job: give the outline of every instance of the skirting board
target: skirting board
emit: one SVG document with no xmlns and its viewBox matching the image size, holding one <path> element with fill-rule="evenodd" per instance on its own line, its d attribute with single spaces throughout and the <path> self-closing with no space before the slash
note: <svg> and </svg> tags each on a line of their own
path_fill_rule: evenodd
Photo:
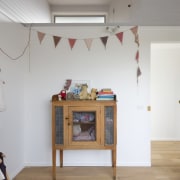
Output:
<svg viewBox="0 0 180 180">
<path fill-rule="evenodd" d="M 176 138 L 152 138 L 151 141 L 180 141 L 180 139 L 178 138 L 174 139 Z"/>
<path fill-rule="evenodd" d="M 79 163 L 75 162 L 77 163 L 71 162 L 64 162 L 63 166 L 65 167 L 66 166 L 104 166 L 111 167 L 112 165 L 112 164 L 107 162 L 97 163 L 98 162 L 92 163 Z M 123 163 L 117 163 L 117 166 L 121 166 L 121 167 L 125 166 L 136 167 L 149 167 L 151 166 L 151 162 L 127 162 L 129 163 L 125 162 L 121 162 Z M 25 163 L 25 167 L 47 167 L 52 166 L 52 163 L 44 163 L 32 162 L 30 163 Z M 57 166 L 59 166 L 59 163 L 57 163 Z"/>
</svg>

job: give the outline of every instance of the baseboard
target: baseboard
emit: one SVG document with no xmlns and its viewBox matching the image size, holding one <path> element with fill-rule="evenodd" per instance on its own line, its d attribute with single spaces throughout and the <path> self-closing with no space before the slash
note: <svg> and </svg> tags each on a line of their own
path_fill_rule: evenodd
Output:
<svg viewBox="0 0 180 180">
<path fill-rule="evenodd" d="M 74 163 L 75 162 L 71 163 L 73 162 L 68 162 L 64 163 L 64 166 L 107 166 L 108 167 L 113 165 L 110 163 L 104 162 L 106 163 L 96 163 L 98 162 L 90 163 L 83 163 L 85 162 L 81 163 L 76 163 L 78 162 Z"/>
<path fill-rule="evenodd" d="M 154 138 L 150 140 L 152 141 L 180 141 L 180 139 L 178 137 L 177 139 L 171 138 L 156 138 L 154 139 Z"/>
<path fill-rule="evenodd" d="M 48 163 L 36 162 L 27 162 L 23 165 L 25 165 L 25 167 L 47 167 L 52 166 L 52 163 Z"/>
<path fill-rule="evenodd" d="M 125 162 L 121 162 L 123 163 L 117 163 L 117 166 L 122 167 L 151 167 L 151 162 L 127 162 L 129 163 Z"/>
<path fill-rule="evenodd" d="M 63 166 L 112 166 L 112 164 L 107 162 L 103 162 L 99 163 L 96 162 L 92 163 L 76 162 L 64 162 Z M 25 167 L 45 167 L 52 166 L 52 163 L 44 163 L 32 162 L 30 163 L 25 163 Z M 59 162 L 57 162 L 57 166 L 59 166 Z"/>
<path fill-rule="evenodd" d="M 113 165 L 109 162 L 99 162 L 101 163 L 93 162 L 89 163 L 79 162 L 64 162 L 63 166 L 106 166 L 108 167 Z M 118 163 L 117 161 L 117 166 L 123 166 L 127 167 L 125 166 L 134 167 L 149 167 L 151 166 L 151 162 L 120 162 Z M 47 167 L 52 166 L 52 163 L 44 163 L 32 162 L 30 163 L 25 163 L 25 167 Z M 57 163 L 57 166 L 59 166 L 59 163 Z"/>
</svg>

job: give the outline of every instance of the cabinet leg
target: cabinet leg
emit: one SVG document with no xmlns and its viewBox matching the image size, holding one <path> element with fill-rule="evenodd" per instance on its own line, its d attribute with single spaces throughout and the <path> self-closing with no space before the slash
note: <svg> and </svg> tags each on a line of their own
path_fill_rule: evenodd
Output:
<svg viewBox="0 0 180 180">
<path fill-rule="evenodd" d="M 60 150 L 60 166 L 62 169 L 63 165 L 63 150 Z"/>
<path fill-rule="evenodd" d="M 53 164 L 52 170 L 52 174 L 53 180 L 57 179 L 56 178 L 56 149 L 53 149 L 52 152 L 52 166 Z"/>
<path fill-rule="evenodd" d="M 116 178 L 116 149 L 113 149 L 112 152 L 112 160 L 113 174 L 113 179 L 115 180 Z"/>
</svg>

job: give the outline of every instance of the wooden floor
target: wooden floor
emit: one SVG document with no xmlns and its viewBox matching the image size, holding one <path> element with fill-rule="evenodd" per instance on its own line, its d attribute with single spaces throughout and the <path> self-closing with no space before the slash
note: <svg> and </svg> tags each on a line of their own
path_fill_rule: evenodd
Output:
<svg viewBox="0 0 180 180">
<path fill-rule="evenodd" d="M 176 167 L 176 166 L 180 167 L 180 141 L 152 141 L 151 146 L 151 156 L 152 166 L 158 166 L 163 167 L 161 166 Z"/>
<path fill-rule="evenodd" d="M 152 142 L 152 167 L 117 167 L 117 175 L 116 180 L 180 180 L 180 142 Z M 111 167 L 65 167 L 61 168 L 57 167 L 57 173 L 56 180 L 113 180 L 112 176 L 113 172 Z M 52 180 L 51 172 L 52 172 L 51 167 L 30 167 L 22 170 L 13 180 Z"/>
<path fill-rule="evenodd" d="M 180 167 L 118 167 L 117 170 L 117 175 L 116 180 L 180 180 Z M 112 169 L 109 167 L 66 167 L 62 168 L 58 168 L 56 179 L 57 180 L 113 180 L 112 175 Z M 51 173 L 51 168 L 49 167 L 32 167 L 30 168 L 26 168 L 20 173 L 18 175 L 14 180 L 52 180 Z"/>
</svg>

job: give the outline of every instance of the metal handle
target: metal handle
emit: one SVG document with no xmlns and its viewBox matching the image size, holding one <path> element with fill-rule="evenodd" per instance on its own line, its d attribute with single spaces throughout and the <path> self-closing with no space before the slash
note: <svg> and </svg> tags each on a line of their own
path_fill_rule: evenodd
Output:
<svg viewBox="0 0 180 180">
<path fill-rule="evenodd" d="M 68 126 L 72 125 L 71 124 L 69 120 L 69 117 L 67 117 L 64 119 L 68 120 Z"/>
</svg>

